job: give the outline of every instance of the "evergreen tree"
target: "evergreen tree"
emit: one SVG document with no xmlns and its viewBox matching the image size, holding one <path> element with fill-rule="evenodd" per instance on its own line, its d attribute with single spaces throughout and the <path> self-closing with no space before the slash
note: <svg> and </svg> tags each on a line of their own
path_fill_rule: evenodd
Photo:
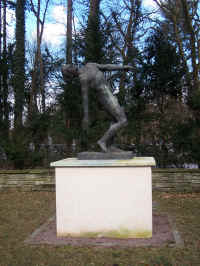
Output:
<svg viewBox="0 0 200 266">
<path fill-rule="evenodd" d="M 101 0 L 90 0 L 90 7 L 88 19 L 87 26 L 85 34 L 85 61 L 87 62 L 91 62 L 102 63 L 103 53 L 103 36 L 101 31 L 100 12 L 100 4 Z"/>
<path fill-rule="evenodd" d="M 15 7 L 15 3 L 11 2 L 12 1 L 2 0 L 0 6 L 0 21 L 1 19 L 0 26 L 0 143 L 5 146 L 8 144 L 9 138 L 10 118 L 11 106 L 9 101 L 9 97 L 11 94 L 10 95 L 9 85 L 11 85 L 11 71 L 13 59 L 13 44 L 11 44 L 8 40 L 8 23 L 7 18 L 8 18 L 7 14 L 9 9 L 14 9 Z"/>
<path fill-rule="evenodd" d="M 146 64 L 145 68 L 146 76 L 145 93 L 149 100 L 154 102 L 159 105 L 161 109 L 165 98 L 167 94 L 177 99 L 178 97 L 182 98 L 182 88 L 183 84 L 182 81 L 185 74 L 185 69 L 181 63 L 181 59 L 176 50 L 176 47 L 168 40 L 166 32 L 163 32 L 162 29 L 157 28 L 152 35 L 146 41 L 147 46 L 146 49 Z"/>
<path fill-rule="evenodd" d="M 187 110 L 187 109 L 183 102 L 184 97 L 183 90 L 183 82 L 186 72 L 176 48 L 167 37 L 167 33 L 161 28 L 157 28 L 150 37 L 147 38 L 146 43 L 146 47 L 144 59 L 144 65 L 142 70 L 144 82 L 143 85 L 143 95 L 145 102 L 145 111 L 142 118 L 141 135 L 140 151 L 146 153 L 150 152 L 156 159 L 160 167 L 166 167 L 176 162 L 177 163 L 176 157 L 182 155 L 180 149 L 176 144 L 177 140 L 177 131 L 188 118 L 189 114 L 183 118 L 183 114 L 178 114 L 178 110 Z M 173 114 L 174 110 L 176 110 L 177 114 Z M 180 139 L 180 130 L 179 132 L 179 141 Z"/>
<path fill-rule="evenodd" d="M 1 70 L 1 76 L 2 74 L 1 81 L 1 96 L 1 103 L 0 103 L 2 115 L 1 113 L 1 123 L 2 121 L 1 127 L 2 125 L 1 132 L 2 136 L 6 141 L 8 140 L 9 128 L 9 115 L 8 96 L 8 71 L 7 52 L 7 0 L 3 0 L 2 2 L 3 6 L 3 14 L 2 19 L 3 23 L 2 36 L 3 45 L 2 46 L 3 50 L 2 51 Z"/>
<path fill-rule="evenodd" d="M 13 162 L 15 168 L 23 168 L 25 164 L 25 159 L 28 154 L 27 146 L 28 147 L 27 137 L 23 127 L 23 115 L 25 95 L 25 4 L 26 0 L 17 0 L 15 12 L 16 16 L 16 20 L 15 37 L 16 38 L 15 47 L 13 67 L 13 71 L 14 75 L 13 76 L 14 101 L 14 131 L 12 131 L 12 137 L 9 144 L 8 149 L 8 155 L 9 159 Z"/>
</svg>

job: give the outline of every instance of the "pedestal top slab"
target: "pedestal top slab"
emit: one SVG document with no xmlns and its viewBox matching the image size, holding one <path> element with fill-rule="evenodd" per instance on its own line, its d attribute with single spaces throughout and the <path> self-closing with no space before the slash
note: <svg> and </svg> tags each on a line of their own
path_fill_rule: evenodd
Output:
<svg viewBox="0 0 200 266">
<path fill-rule="evenodd" d="M 153 157 L 133 157 L 132 159 L 120 160 L 79 160 L 76 158 L 68 158 L 54 162 L 53 162 L 49 165 L 52 167 L 152 167 L 156 165 L 155 161 Z"/>
</svg>

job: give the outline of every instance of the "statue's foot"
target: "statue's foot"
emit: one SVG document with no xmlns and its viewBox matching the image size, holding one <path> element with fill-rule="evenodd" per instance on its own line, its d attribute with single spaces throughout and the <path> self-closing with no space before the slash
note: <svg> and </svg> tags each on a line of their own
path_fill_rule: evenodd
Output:
<svg viewBox="0 0 200 266">
<path fill-rule="evenodd" d="M 110 152 L 123 152 L 125 151 L 113 145 L 111 145 L 107 150 Z"/>
<path fill-rule="evenodd" d="M 96 143 L 99 145 L 102 150 L 102 151 L 107 152 L 107 148 L 106 143 L 100 140 Z"/>
</svg>

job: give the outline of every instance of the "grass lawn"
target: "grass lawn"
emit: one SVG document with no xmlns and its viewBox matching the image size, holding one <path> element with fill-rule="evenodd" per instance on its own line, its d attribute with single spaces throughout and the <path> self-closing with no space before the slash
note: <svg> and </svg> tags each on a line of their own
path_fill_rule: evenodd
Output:
<svg viewBox="0 0 200 266">
<path fill-rule="evenodd" d="M 200 194 L 178 194 L 156 193 L 153 194 L 154 201 L 159 203 L 158 211 L 169 213 L 173 218 L 184 242 L 184 248 L 170 247 L 168 246 L 157 248 L 144 247 L 140 248 L 113 248 L 91 247 L 52 246 L 46 245 L 33 246 L 27 245 L 23 242 L 34 230 L 47 221 L 47 219 L 55 213 L 55 193 L 51 192 L 18 192 L 0 192 L 0 266 L 32 266 L 30 265 L 39 266 L 47 265 L 62 266 L 75 266 L 82 265 L 86 266 L 99 265 L 113 266 L 162 265 L 177 265 L 181 266 L 186 265 L 200 265 Z"/>
</svg>

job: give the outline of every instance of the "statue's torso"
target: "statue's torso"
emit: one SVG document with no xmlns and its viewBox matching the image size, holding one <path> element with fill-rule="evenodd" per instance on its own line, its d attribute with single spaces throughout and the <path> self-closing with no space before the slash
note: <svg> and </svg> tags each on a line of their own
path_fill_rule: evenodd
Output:
<svg viewBox="0 0 200 266">
<path fill-rule="evenodd" d="M 81 84 L 83 85 L 83 84 L 89 88 L 95 89 L 98 91 L 102 89 L 103 89 L 104 85 L 107 84 L 106 80 L 104 76 L 103 72 L 100 71 L 96 63 L 88 63 L 80 69 L 79 70 L 79 76 Z"/>
</svg>

